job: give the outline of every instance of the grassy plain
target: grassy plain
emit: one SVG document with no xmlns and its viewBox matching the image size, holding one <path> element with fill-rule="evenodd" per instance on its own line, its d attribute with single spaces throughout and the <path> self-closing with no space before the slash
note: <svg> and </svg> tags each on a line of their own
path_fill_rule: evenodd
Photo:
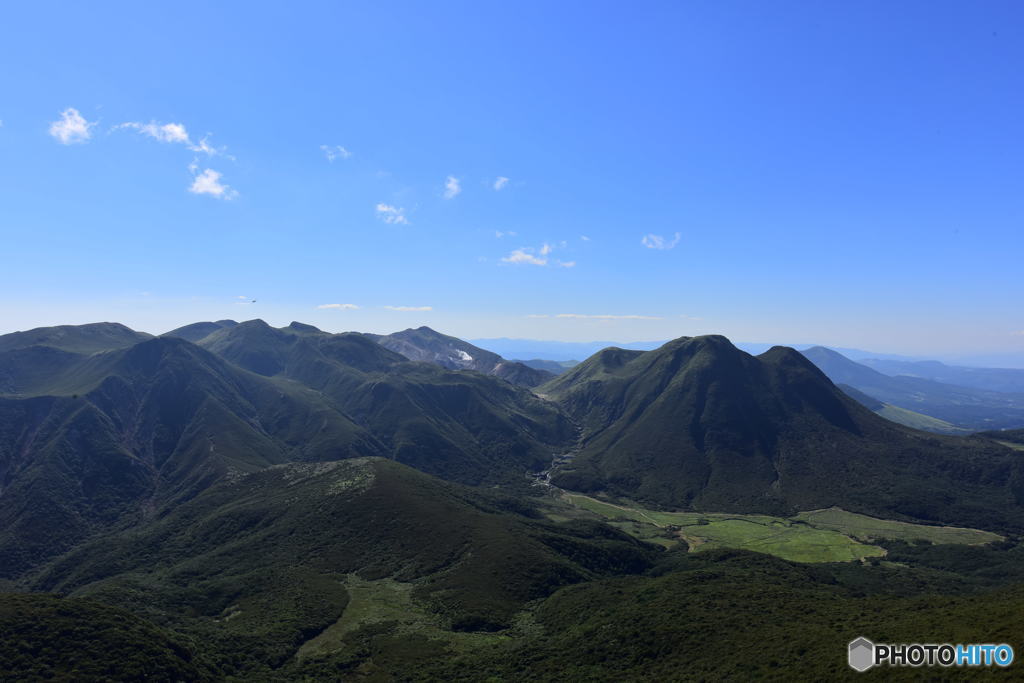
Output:
<svg viewBox="0 0 1024 683">
<path fill-rule="evenodd" d="M 1001 540 L 997 534 L 973 529 L 932 526 L 877 519 L 835 508 L 797 513 L 791 518 L 723 513 L 679 512 L 655 511 L 631 504 L 619 504 L 573 493 L 562 493 L 561 500 L 573 508 L 598 516 L 617 528 L 645 541 L 656 543 L 670 549 L 678 548 L 683 540 L 692 552 L 724 548 L 753 550 L 797 562 L 849 562 L 884 556 L 885 550 L 870 543 L 880 539 L 911 541 L 921 540 L 936 544 L 978 545 Z M 551 517 L 564 518 L 566 513 L 552 510 Z"/>
<path fill-rule="evenodd" d="M 820 529 L 833 530 L 861 541 L 870 542 L 877 539 L 902 540 L 910 542 L 924 540 L 934 544 L 947 544 L 978 545 L 999 541 L 1003 538 L 995 533 L 967 528 L 923 525 L 869 517 L 833 507 L 826 509 L 798 513 L 793 519 L 801 521 Z"/>
<path fill-rule="evenodd" d="M 887 419 L 912 428 L 947 434 L 967 434 L 971 430 L 958 427 L 952 423 L 890 404 L 884 404 L 882 408 L 874 411 Z"/>
<path fill-rule="evenodd" d="M 359 630 L 379 625 L 387 625 L 390 632 L 398 636 L 417 636 L 441 643 L 455 652 L 470 650 L 476 647 L 492 645 L 508 640 L 509 636 L 490 633 L 455 632 L 445 628 L 441 620 L 415 601 L 412 596 L 414 583 L 396 581 L 392 579 L 366 580 L 353 573 L 347 576 L 343 584 L 350 598 L 341 617 L 317 636 L 303 644 L 296 656 L 300 660 L 310 657 L 324 656 L 355 647 L 359 641 Z"/>
</svg>

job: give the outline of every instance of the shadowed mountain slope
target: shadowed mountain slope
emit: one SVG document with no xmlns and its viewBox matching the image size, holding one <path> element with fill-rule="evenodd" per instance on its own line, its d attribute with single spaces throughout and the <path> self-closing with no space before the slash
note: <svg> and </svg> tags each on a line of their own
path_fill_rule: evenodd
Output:
<svg viewBox="0 0 1024 683">
<path fill-rule="evenodd" d="M 1022 464 L 1007 449 L 990 446 L 986 442 L 933 435 L 908 429 L 878 417 L 840 391 L 813 364 L 791 348 L 777 347 L 755 358 L 735 348 L 722 336 L 677 339 L 650 353 L 609 348 L 539 388 L 580 423 L 583 430 L 578 454 L 551 475 L 554 484 L 575 490 L 608 492 L 664 505 L 712 511 L 786 512 L 834 506 L 879 516 L 1024 529 Z"/>
<path fill-rule="evenodd" d="M 378 442 L 319 395 L 300 387 L 281 385 L 238 368 L 186 341 L 173 338 L 153 338 L 125 349 L 77 357 L 62 376 L 54 395 L 0 399 L 0 558 L 0 576 L 12 576 L 96 533 L 189 497 L 227 474 L 253 471 L 269 465 L 294 460 L 323 460 L 385 452 Z"/>
<path fill-rule="evenodd" d="M 201 345 L 235 364 L 263 375 L 287 379 L 322 393 L 385 444 L 392 458 L 432 474 L 467 483 L 521 480 L 524 471 L 545 469 L 555 452 L 565 448 L 573 437 L 571 424 L 556 407 L 534 396 L 530 391 L 481 373 L 454 372 L 433 364 L 411 361 L 375 342 L 370 336 L 356 333 L 330 334 L 292 326 L 276 329 L 257 319 L 217 332 L 202 340 Z"/>
<path fill-rule="evenodd" d="M 433 363 L 452 370 L 471 370 L 499 377 L 517 385 L 533 387 L 550 380 L 555 375 L 546 370 L 531 367 L 520 362 L 506 360 L 499 355 L 475 346 L 460 339 L 439 333 L 426 326 L 415 329 L 409 329 L 388 335 L 368 335 L 383 346 L 402 355 L 411 360 Z"/>
<path fill-rule="evenodd" d="M 573 437 L 571 424 L 554 406 L 507 382 L 477 373 L 454 372 L 429 364 L 411 362 L 360 334 L 331 335 L 297 322 L 278 331 L 257 320 L 233 326 L 224 325 L 202 339 L 203 348 L 175 336 L 148 337 L 132 346 L 84 355 L 50 346 L 53 334 L 1 339 L 8 351 L 0 352 L 0 503 L 0 578 L 14 576 L 94 534 L 124 524 L 191 497 L 222 477 L 289 461 L 332 460 L 362 455 L 386 455 L 438 476 L 470 483 L 525 482 L 524 473 L 546 468 L 554 451 L 563 450 Z M 98 326 L 82 331 L 60 329 L 60 340 L 87 338 Z"/>
</svg>

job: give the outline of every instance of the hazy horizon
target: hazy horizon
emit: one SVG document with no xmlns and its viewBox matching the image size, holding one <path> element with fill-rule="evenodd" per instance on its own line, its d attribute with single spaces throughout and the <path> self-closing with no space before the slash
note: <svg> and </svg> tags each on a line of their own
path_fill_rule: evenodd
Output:
<svg viewBox="0 0 1024 683">
<path fill-rule="evenodd" d="M 788 346 L 802 350 L 814 346 L 825 346 L 841 352 L 855 351 L 853 359 L 871 357 L 913 360 L 936 360 L 955 365 L 998 368 L 1024 368 L 1024 354 L 957 354 L 946 355 L 895 351 L 885 348 L 856 347 L 848 344 L 834 344 L 817 341 L 797 341 L 785 339 L 765 340 L 737 338 L 720 332 L 711 331 L 645 339 L 628 337 L 616 338 L 597 337 L 577 339 L 547 339 L 539 337 L 485 336 L 473 334 L 457 334 L 451 330 L 426 323 L 391 328 L 381 327 L 374 329 L 343 328 L 315 325 L 322 330 L 331 333 L 355 332 L 385 335 L 404 330 L 426 326 L 444 334 L 454 336 L 510 358 L 518 358 L 522 356 L 510 355 L 499 348 L 489 348 L 487 342 L 508 342 L 528 350 L 531 344 L 563 344 L 569 346 L 612 345 L 649 348 L 683 336 L 698 336 L 706 334 L 722 334 L 739 347 L 756 354 L 773 345 Z M 267 319 L 263 317 L 236 316 L 190 320 L 165 329 L 136 327 L 119 320 L 93 320 L 71 323 L 65 322 L 52 325 L 37 325 L 16 329 L 0 329 L 0 335 L 43 327 L 97 323 L 119 323 L 139 332 L 160 335 L 192 323 L 220 320 L 232 320 L 239 322 L 259 319 L 276 328 L 286 327 L 293 322 L 315 324 L 306 319 Z M 569 358 L 549 356 L 557 360 L 564 360 Z M 594 351 L 598 350 L 601 346 L 594 346 Z M 544 358 L 542 353 L 534 356 Z"/>
</svg>

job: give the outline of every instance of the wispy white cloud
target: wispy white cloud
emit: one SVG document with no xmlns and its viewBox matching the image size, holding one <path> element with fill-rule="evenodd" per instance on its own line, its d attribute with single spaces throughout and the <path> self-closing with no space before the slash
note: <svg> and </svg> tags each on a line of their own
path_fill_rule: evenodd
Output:
<svg viewBox="0 0 1024 683">
<path fill-rule="evenodd" d="M 431 311 L 433 310 L 432 306 L 393 306 L 390 305 L 382 307 L 388 310 L 407 312 L 427 311 Z"/>
<path fill-rule="evenodd" d="M 1024 330 L 1019 330 L 1017 331 L 1011 332 L 1012 337 L 1013 336 L 1024 336 Z"/>
<path fill-rule="evenodd" d="M 116 126 L 111 130 L 130 129 L 135 130 L 142 134 L 153 138 L 160 142 L 167 143 L 176 143 L 191 144 L 188 133 L 184 125 L 179 123 L 172 123 L 160 124 L 156 122 L 152 122 L 145 124 L 138 122 L 126 122 Z"/>
<path fill-rule="evenodd" d="M 549 315 L 545 314 L 529 314 L 524 317 L 536 319 L 545 318 L 551 317 Z"/>
<path fill-rule="evenodd" d="M 390 224 L 394 224 L 409 225 L 410 223 L 406 217 L 404 208 L 382 203 L 378 203 L 375 208 L 376 213 L 378 218 L 384 222 Z"/>
<path fill-rule="evenodd" d="M 62 112 L 59 119 L 51 123 L 49 130 L 49 134 L 62 144 L 67 145 L 87 142 L 91 137 L 91 128 L 95 126 L 97 122 L 89 122 L 82 116 L 77 109 L 69 107 Z"/>
<path fill-rule="evenodd" d="M 452 199 L 461 193 L 461 185 L 459 179 L 453 176 L 447 176 L 445 183 L 445 189 L 443 195 L 444 198 L 449 200 Z"/>
<path fill-rule="evenodd" d="M 495 237 L 500 239 L 506 236 L 517 236 L 517 232 L 513 231 L 505 231 L 495 230 Z"/>
<path fill-rule="evenodd" d="M 580 238 L 583 241 L 587 242 L 591 241 L 590 237 L 583 235 L 581 235 Z"/>
<path fill-rule="evenodd" d="M 549 258 L 554 249 L 564 248 L 568 245 L 564 240 L 555 244 L 545 242 L 539 248 L 525 247 L 513 250 L 509 255 L 500 259 L 503 263 L 522 264 L 540 266 L 547 266 L 550 262 Z M 576 261 L 569 261 L 555 260 L 555 264 L 560 267 L 571 268 L 576 265 Z M 500 233 L 495 234 L 500 237 Z"/>
<path fill-rule="evenodd" d="M 148 123 L 134 122 L 125 122 L 113 127 L 112 131 L 125 129 L 134 130 L 141 134 L 152 138 L 162 143 L 171 143 L 184 145 L 191 151 L 205 154 L 209 156 L 215 156 L 219 155 L 234 160 L 232 156 L 228 154 L 225 147 L 215 148 L 209 143 L 210 133 L 205 136 L 197 142 L 193 141 L 184 124 L 180 123 L 160 123 L 153 120 Z"/>
<path fill-rule="evenodd" d="M 350 310 L 355 310 L 361 308 L 357 305 L 348 303 L 343 304 L 337 303 L 330 304 L 322 304 L 315 307 L 318 309 L 327 309 Z"/>
<path fill-rule="evenodd" d="M 514 264 L 525 264 L 541 266 L 547 265 L 548 261 L 546 257 L 546 252 L 540 256 L 535 255 L 533 249 L 529 248 L 514 249 L 508 256 L 502 258 L 501 261 Z"/>
<path fill-rule="evenodd" d="M 245 295 L 239 295 L 235 298 L 242 300 L 250 299 L 249 298 L 249 297 Z"/>
<path fill-rule="evenodd" d="M 351 157 L 351 153 L 345 147 L 336 145 L 335 146 L 321 145 L 320 148 L 324 153 L 328 161 L 332 162 L 338 159 L 347 159 Z"/>
<path fill-rule="evenodd" d="M 493 188 L 495 191 L 499 191 L 506 187 L 509 182 L 509 178 L 500 176 L 496 178 L 493 184 Z"/>
<path fill-rule="evenodd" d="M 658 316 L 634 315 L 591 314 L 557 314 L 555 318 L 572 319 L 589 319 L 612 320 L 660 320 L 664 318 Z"/>
<path fill-rule="evenodd" d="M 220 199 L 231 200 L 237 197 L 238 193 L 229 186 L 221 182 L 222 173 L 208 168 L 200 172 L 195 174 L 192 185 L 189 188 L 189 192 L 196 194 L 205 194 Z M 195 173 L 197 169 L 193 163 L 190 167 Z"/>
<path fill-rule="evenodd" d="M 225 157 L 234 161 L 235 157 L 226 153 L 226 147 L 215 148 L 209 144 L 209 134 L 206 135 L 198 143 L 192 144 L 190 143 L 188 147 L 192 151 L 204 153 L 210 156 L 220 155 Z"/>
<path fill-rule="evenodd" d="M 648 234 L 644 236 L 641 241 L 644 246 L 651 249 L 666 250 L 674 248 L 679 242 L 681 238 L 681 233 L 675 232 L 673 239 L 669 240 L 662 236 L 654 234 Z"/>
</svg>

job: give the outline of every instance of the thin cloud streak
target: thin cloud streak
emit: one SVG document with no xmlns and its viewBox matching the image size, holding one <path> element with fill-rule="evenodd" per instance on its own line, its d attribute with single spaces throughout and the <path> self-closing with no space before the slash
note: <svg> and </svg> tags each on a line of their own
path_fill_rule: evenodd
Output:
<svg viewBox="0 0 1024 683">
<path fill-rule="evenodd" d="M 501 262 L 520 265 L 548 266 L 550 261 L 549 257 L 555 249 L 562 249 L 567 247 L 567 242 L 563 240 L 555 244 L 545 242 L 539 248 L 523 247 L 514 250 L 506 256 L 501 258 Z M 566 261 L 556 259 L 554 263 L 559 267 L 566 268 L 573 268 L 578 263 L 574 260 Z M 500 238 L 505 235 L 515 234 L 496 231 L 495 235 Z"/>
<path fill-rule="evenodd" d="M 325 156 L 329 162 L 333 163 L 337 159 L 348 159 L 353 155 L 345 147 L 337 145 L 333 146 L 325 145 L 320 145 L 320 149 L 324 152 Z"/>
<path fill-rule="evenodd" d="M 180 123 L 160 123 L 152 120 L 148 123 L 134 122 L 125 122 L 113 127 L 111 131 L 127 129 L 136 131 L 140 134 L 150 137 L 162 143 L 172 143 L 183 144 L 191 151 L 205 154 L 209 156 L 223 156 L 234 161 L 234 156 L 227 154 L 225 147 L 215 148 L 209 143 L 210 133 L 205 136 L 197 142 L 193 142 L 184 124 Z"/>
<path fill-rule="evenodd" d="M 673 249 L 679 242 L 681 238 L 681 233 L 675 232 L 673 240 L 667 240 L 664 236 L 653 234 L 648 234 L 642 237 L 641 243 L 646 247 L 650 249 L 665 250 Z"/>
<path fill-rule="evenodd" d="M 529 248 L 515 249 L 507 257 L 502 257 L 501 261 L 506 263 L 519 264 L 525 264 L 541 266 L 547 265 L 547 258 L 540 256 L 533 255 L 533 250 Z"/>
</svg>

